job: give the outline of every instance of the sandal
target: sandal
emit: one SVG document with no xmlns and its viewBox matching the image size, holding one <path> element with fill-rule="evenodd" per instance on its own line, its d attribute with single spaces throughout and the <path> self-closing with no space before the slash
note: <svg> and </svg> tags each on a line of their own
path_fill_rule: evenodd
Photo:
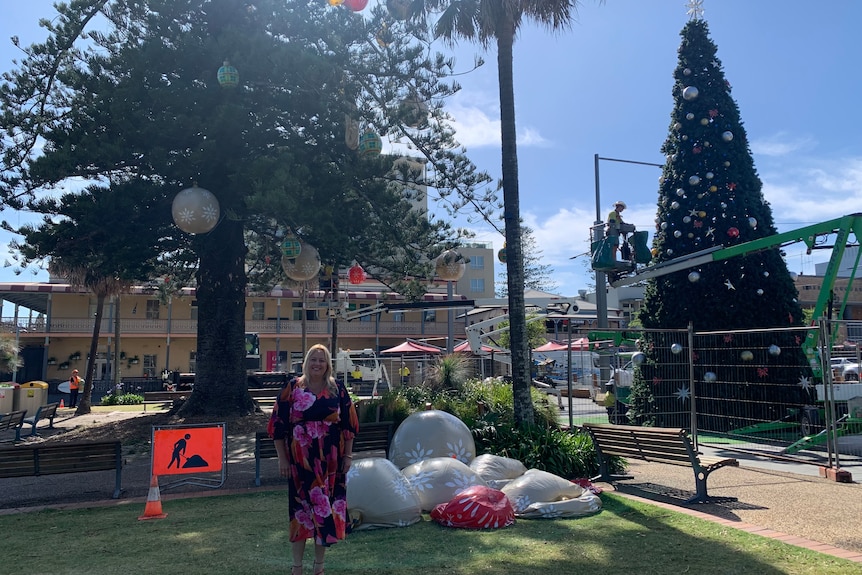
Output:
<svg viewBox="0 0 862 575">
<path fill-rule="evenodd" d="M 324 561 L 319 562 L 315 561 L 313 563 L 313 572 L 312 570 L 313 575 L 324 575 Z"/>
<path fill-rule="evenodd" d="M 301 562 L 300 564 L 296 564 L 292 565 L 292 568 L 291 575 L 302 575 L 302 571 L 303 565 Z"/>
</svg>

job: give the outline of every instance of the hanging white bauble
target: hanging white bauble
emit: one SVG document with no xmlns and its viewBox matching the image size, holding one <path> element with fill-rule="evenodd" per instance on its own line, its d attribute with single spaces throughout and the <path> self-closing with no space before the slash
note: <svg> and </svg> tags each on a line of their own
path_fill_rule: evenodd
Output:
<svg viewBox="0 0 862 575">
<path fill-rule="evenodd" d="M 769 346 L 768 351 L 769 354 L 775 357 L 779 356 L 781 353 L 781 348 L 777 345 L 773 344 Z"/>
<path fill-rule="evenodd" d="M 683 134 L 681 138 L 683 141 L 687 141 L 688 139 L 688 135 Z"/>
<path fill-rule="evenodd" d="M 686 119 L 689 120 L 693 120 L 695 117 L 696 116 L 692 113 L 690 112 L 686 114 Z"/>
<path fill-rule="evenodd" d="M 757 224 L 757 220 L 753 217 L 749 217 L 748 220 L 748 222 L 751 228 L 756 228 Z"/>
<path fill-rule="evenodd" d="M 728 207 L 726 203 L 725 202 L 721 202 L 720 205 L 722 209 L 726 209 Z"/>
<path fill-rule="evenodd" d="M 435 261 L 435 271 L 440 278 L 445 281 L 457 281 L 462 277 L 466 269 L 466 261 L 460 253 L 455 250 L 451 249 L 442 253 Z"/>
<path fill-rule="evenodd" d="M 768 271 L 764 271 L 763 274 L 764 277 L 769 277 L 769 275 L 770 275 Z"/>
<path fill-rule="evenodd" d="M 705 126 L 709 124 L 709 119 L 707 118 L 702 118 L 700 121 L 701 125 Z"/>
<path fill-rule="evenodd" d="M 691 75 L 691 69 L 687 68 L 686 67 L 683 71 L 683 74 L 687 76 Z"/>
<path fill-rule="evenodd" d="M 302 241 L 300 254 L 295 258 L 282 257 L 282 266 L 286 275 L 291 279 L 298 281 L 307 281 L 312 279 L 318 275 L 321 265 L 320 257 L 317 249 Z"/>
<path fill-rule="evenodd" d="M 699 281 L 701 276 L 700 277 L 700 273 L 696 271 L 693 271 L 688 274 L 688 279 L 691 283 L 695 283 Z"/>
<path fill-rule="evenodd" d="M 642 352 L 637 352 L 632 355 L 631 360 L 634 366 L 641 366 L 646 359 L 646 355 Z"/>
<path fill-rule="evenodd" d="M 744 361 L 751 361 L 755 358 L 753 352 L 746 350 L 740 353 L 740 358 Z"/>
<path fill-rule="evenodd" d="M 681 123 L 677 122 L 673 124 L 673 129 L 678 131 L 679 130 L 680 130 L 682 126 Z"/>
<path fill-rule="evenodd" d="M 666 230 L 668 226 L 668 224 L 667 222 L 663 222 L 660 224 L 660 228 L 663 230 Z"/>
<path fill-rule="evenodd" d="M 685 192 L 682 188 L 677 188 L 676 193 L 676 195 L 681 197 L 684 196 Z"/>
<path fill-rule="evenodd" d="M 713 372 L 705 372 L 703 378 L 704 382 L 711 383 L 715 382 L 717 379 L 717 375 Z"/>
<path fill-rule="evenodd" d="M 182 190 L 177 194 L 172 203 L 172 215 L 174 223 L 183 231 L 194 234 L 202 234 L 211 231 L 219 221 L 220 212 L 219 201 L 209 190 L 195 186 Z"/>
<path fill-rule="evenodd" d="M 672 344 L 670 349 L 673 354 L 679 354 L 683 351 L 683 347 L 682 345 L 678 343 L 673 343 L 675 344 Z"/>
<path fill-rule="evenodd" d="M 689 184 L 694 186 L 699 184 L 701 180 L 699 176 L 695 175 L 694 175 L 689 178 Z"/>
<path fill-rule="evenodd" d="M 675 230 L 673 235 L 674 235 L 675 238 L 679 238 L 682 236 L 682 232 L 679 230 Z"/>
<path fill-rule="evenodd" d="M 789 273 L 791 280 L 796 281 L 798 277 L 798 274 L 795 272 L 789 272 Z"/>
<path fill-rule="evenodd" d="M 674 252 L 672 248 L 668 248 L 666 251 L 666 254 L 670 256 L 672 256 Z"/>
<path fill-rule="evenodd" d="M 763 295 L 764 291 L 763 289 L 759 289 L 756 291 L 757 295 Z"/>
<path fill-rule="evenodd" d="M 707 179 L 713 179 L 714 175 L 712 172 L 707 172 L 705 175 Z"/>
<path fill-rule="evenodd" d="M 683 222 L 687 224 L 691 222 L 691 217 L 689 216 L 684 216 L 683 221 Z"/>
<path fill-rule="evenodd" d="M 678 209 L 679 209 L 680 206 L 679 202 L 675 201 L 671 203 L 671 208 L 675 210 Z"/>
<path fill-rule="evenodd" d="M 733 140 L 733 133 L 730 131 L 727 131 L 723 132 L 722 137 L 725 142 L 729 142 Z"/>
<path fill-rule="evenodd" d="M 725 161 L 724 164 L 725 167 L 730 167 L 731 163 L 730 161 Z"/>
<path fill-rule="evenodd" d="M 682 95 L 684 99 L 689 101 L 694 100 L 698 97 L 699 93 L 698 89 L 693 86 L 687 86 L 683 91 Z"/>
</svg>

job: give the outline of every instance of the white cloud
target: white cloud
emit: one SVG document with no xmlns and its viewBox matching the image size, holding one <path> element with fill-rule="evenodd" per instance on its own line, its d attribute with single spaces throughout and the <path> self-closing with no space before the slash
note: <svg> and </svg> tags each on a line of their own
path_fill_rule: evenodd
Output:
<svg viewBox="0 0 862 575">
<path fill-rule="evenodd" d="M 447 105 L 447 111 L 453 118 L 452 124 L 456 131 L 456 138 L 459 143 L 469 149 L 484 147 L 501 147 L 501 132 L 498 107 L 494 105 L 475 104 L 467 106 L 460 104 Z M 523 147 L 538 146 L 547 146 L 551 143 L 542 136 L 538 129 L 529 126 L 518 128 L 518 145 Z"/>
<path fill-rule="evenodd" d="M 751 140 L 750 144 L 753 154 L 771 157 L 782 157 L 790 155 L 796 152 L 810 150 L 816 146 L 816 142 L 813 138 L 793 137 L 789 136 L 786 132 L 780 132 L 765 138 Z"/>
</svg>

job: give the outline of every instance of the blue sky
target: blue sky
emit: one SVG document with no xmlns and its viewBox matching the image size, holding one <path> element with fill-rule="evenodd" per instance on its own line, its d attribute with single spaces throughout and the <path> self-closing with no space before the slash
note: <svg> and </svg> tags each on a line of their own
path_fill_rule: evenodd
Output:
<svg viewBox="0 0 862 575">
<path fill-rule="evenodd" d="M 515 44 L 515 85 L 522 217 L 530 227 L 563 295 L 574 295 L 592 281 L 586 257 L 570 258 L 587 250 L 588 229 L 597 214 L 593 155 L 662 164 L 660 148 L 666 136 L 673 103 L 671 93 L 681 30 L 688 18 L 685 0 L 583 0 L 577 23 L 569 30 L 554 34 L 527 24 Z M 862 210 L 862 121 L 856 107 L 862 86 L 859 65 L 862 49 L 857 39 L 862 3 L 855 0 L 834 0 L 822 5 L 800 0 L 704 0 L 704 13 L 747 132 L 756 165 L 780 232 Z M 485 54 L 486 66 L 459 79 L 463 89 L 447 106 L 456 121 L 458 137 L 473 161 L 496 179 L 500 177 L 499 113 L 495 51 Z M 602 218 L 617 198 L 627 202 L 626 220 L 642 229 L 653 230 L 660 169 L 600 160 Z M 44 37 L 37 20 L 54 14 L 50 0 L 6 1 L 0 27 L 0 70 L 9 69 L 17 53 L 7 38 L 16 33 L 25 45 Z M 785 249 L 790 270 L 813 274 L 815 262 L 828 260 L 828 252 L 807 256 L 802 244 Z M 464 43 L 455 50 L 460 69 L 468 69 L 480 47 Z M 46 273 L 13 275 L 13 267 L 0 267 L 0 281 L 43 281 Z M 488 228 L 475 228 L 479 238 L 502 248 L 503 238 Z M 15 223 L 28 216 L 5 212 L 0 216 Z"/>
</svg>

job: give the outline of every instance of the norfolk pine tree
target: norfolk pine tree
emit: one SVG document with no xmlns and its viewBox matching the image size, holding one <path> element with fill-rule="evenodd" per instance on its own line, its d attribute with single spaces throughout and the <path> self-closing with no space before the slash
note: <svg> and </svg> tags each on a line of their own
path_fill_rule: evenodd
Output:
<svg viewBox="0 0 862 575">
<path fill-rule="evenodd" d="M 25 204 L 41 192 L 74 177 L 107 181 L 111 190 L 123 190 L 118 184 L 142 182 L 160 187 L 165 215 L 176 192 L 195 183 L 213 192 L 220 203 L 221 219 L 210 233 L 192 236 L 168 224 L 148 236 L 166 257 L 197 261 L 198 340 L 196 386 L 182 413 L 225 416 L 249 413 L 254 407 L 245 389 L 244 312 L 249 269 L 259 286 L 283 280 L 279 272 L 279 238 L 289 229 L 320 249 L 323 260 L 347 264 L 352 258 L 370 265 L 376 276 L 394 282 L 421 275 L 423 259 L 436 256 L 445 240 L 458 237 L 444 222 L 407 218 L 403 189 L 393 184 L 393 157 L 360 158 L 345 142 L 345 116 L 394 139 L 400 139 L 424 157 L 439 194 L 452 209 L 492 210 L 494 194 L 482 189 L 487 182 L 458 151 L 441 102 L 458 88 L 444 81 L 452 63 L 433 54 L 421 28 L 390 20 L 379 8 L 369 20 L 316 1 L 164 0 L 130 1 L 85 0 L 58 7 L 61 16 L 45 22 L 51 35 L 45 43 L 27 49 L 19 69 L 6 75 L 2 89 L 3 167 L 0 192 L 8 205 Z M 430 102 L 428 124 L 421 130 L 407 129 L 398 104 L 411 94 Z M 216 80 L 216 71 L 226 58 L 240 70 L 240 86 L 223 89 Z M 379 39 L 382 22 L 395 32 L 388 44 Z M 109 23 L 92 30 L 86 27 L 97 13 Z M 398 174 L 420 185 L 429 183 L 423 174 Z M 34 148 L 41 137 L 46 143 L 40 156 Z M 75 45 L 82 33 L 89 39 L 85 46 Z"/>
<path fill-rule="evenodd" d="M 667 157 L 660 186 L 653 248 L 654 264 L 717 246 L 732 246 L 777 233 L 770 206 L 764 198 L 738 108 L 703 19 L 694 18 L 683 29 L 673 88 L 674 105 L 669 133 L 661 151 Z M 690 322 L 697 331 L 738 330 L 801 326 L 803 317 L 797 293 L 779 249 L 775 248 L 650 279 L 639 318 L 646 329 L 686 329 Z M 631 417 L 634 422 L 685 426 L 685 420 L 655 419 L 656 412 L 679 411 L 675 387 L 664 382 L 670 365 L 657 362 L 654 346 L 671 344 L 647 333 L 641 343 L 647 358 L 633 383 Z M 775 359 L 763 354 L 752 363 L 770 368 L 768 380 L 747 372 L 749 395 L 764 407 L 757 416 L 765 420 L 782 418 L 784 406 L 800 404 L 799 369 L 769 367 Z M 720 349 L 731 347 L 726 340 L 713 352 L 698 352 L 695 376 L 698 380 L 698 411 L 710 415 L 726 415 L 728 389 L 719 377 L 715 383 L 701 382 L 704 372 L 697 364 L 739 364 L 738 351 Z M 791 358 L 798 357 L 802 366 L 805 360 L 793 337 L 776 335 L 776 343 L 782 350 L 781 364 L 793 363 Z"/>
</svg>

